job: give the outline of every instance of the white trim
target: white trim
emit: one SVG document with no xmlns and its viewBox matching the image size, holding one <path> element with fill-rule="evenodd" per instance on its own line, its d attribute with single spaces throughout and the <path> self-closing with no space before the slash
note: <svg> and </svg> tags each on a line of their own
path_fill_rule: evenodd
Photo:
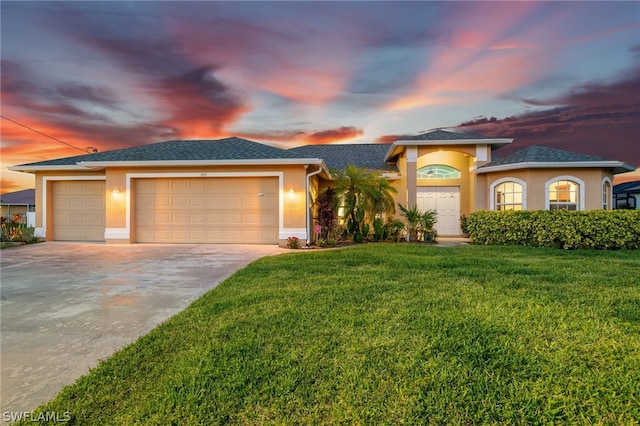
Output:
<svg viewBox="0 0 640 426">
<path fill-rule="evenodd" d="M 178 166 L 216 166 L 239 165 L 288 165 L 311 164 L 323 164 L 323 160 L 318 158 L 295 158 L 293 159 L 253 159 L 231 160 L 174 160 L 152 161 L 83 161 L 76 163 L 80 166 L 87 168 L 122 167 L 155 167 Z"/>
<path fill-rule="evenodd" d="M 487 144 L 477 144 L 476 147 L 476 161 L 487 161 L 488 159 L 488 153 Z"/>
<path fill-rule="evenodd" d="M 75 171 L 79 170 L 86 171 L 91 169 L 74 164 L 72 165 L 31 165 L 33 166 L 27 165 L 23 166 L 19 165 L 6 167 L 8 170 L 15 171 L 25 172 L 36 171 L 69 171 L 73 170 Z"/>
<path fill-rule="evenodd" d="M 131 232 L 131 195 L 132 179 L 149 178 L 198 178 L 235 177 L 277 177 L 279 181 L 279 235 L 282 235 L 284 228 L 284 220 L 283 216 L 284 212 L 284 172 L 280 171 L 268 172 L 205 172 L 172 172 L 164 173 L 160 172 L 150 173 L 126 173 L 126 191 L 125 195 L 126 205 L 126 226 L 123 230 L 121 238 L 130 238 Z"/>
<path fill-rule="evenodd" d="M 47 183 L 50 181 L 106 181 L 106 176 L 98 176 L 84 175 L 80 176 L 76 175 L 72 176 L 64 176 L 43 176 L 42 179 L 42 228 L 38 228 L 42 231 L 42 237 L 46 236 L 47 212 Z"/>
<path fill-rule="evenodd" d="M 495 201 L 495 187 L 505 182 L 514 182 L 520 184 L 522 187 L 522 210 L 527 210 L 527 183 L 520 179 L 513 177 L 507 177 L 496 180 L 490 186 L 490 210 L 496 210 Z"/>
<path fill-rule="evenodd" d="M 613 184 L 611 180 L 608 176 L 606 176 L 602 179 L 601 184 L 601 197 L 602 199 L 602 194 L 604 189 L 604 185 L 605 183 L 609 183 L 609 194 L 607 202 L 608 210 L 613 210 Z M 603 205 L 602 201 L 603 201 L 601 198 L 601 206 Z"/>
<path fill-rule="evenodd" d="M 574 176 L 568 175 L 560 175 L 562 176 L 557 176 L 549 180 L 545 183 L 545 210 L 550 210 L 549 190 L 549 186 L 553 183 L 557 181 L 563 180 L 572 181 L 578 184 L 579 188 L 577 211 L 581 211 L 585 209 L 585 183 L 580 179 Z"/>
<path fill-rule="evenodd" d="M 397 146 L 406 145 L 436 146 L 447 145 L 467 145 L 490 144 L 508 144 L 512 142 L 514 138 L 490 138 L 486 139 L 464 139 L 442 140 L 397 140 L 392 143 Z"/>
<path fill-rule="evenodd" d="M 484 167 L 480 167 L 476 169 L 476 173 L 482 173 L 530 168 L 612 168 L 621 167 L 626 169 L 625 163 L 617 161 L 583 161 L 581 162 L 526 162 Z"/>
<path fill-rule="evenodd" d="M 279 233 L 279 240 L 285 240 L 290 237 L 297 237 L 301 241 L 305 241 L 307 238 L 307 232 L 306 228 L 282 228 Z"/>
<path fill-rule="evenodd" d="M 110 239 L 123 239 L 129 241 L 130 235 L 129 230 L 126 228 L 105 228 L 105 237 L 104 235 L 105 240 Z"/>
<path fill-rule="evenodd" d="M 409 146 L 406 150 L 406 161 L 409 162 L 413 162 L 413 163 L 417 162 L 418 155 L 418 151 L 417 147 L 413 146 Z"/>
</svg>

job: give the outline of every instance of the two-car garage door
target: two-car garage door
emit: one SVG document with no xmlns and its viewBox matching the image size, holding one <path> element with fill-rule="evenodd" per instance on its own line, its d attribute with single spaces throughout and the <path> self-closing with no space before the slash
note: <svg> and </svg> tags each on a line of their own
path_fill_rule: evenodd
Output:
<svg viewBox="0 0 640 426">
<path fill-rule="evenodd" d="M 135 219 L 135 241 L 145 243 L 251 243 L 278 244 L 279 216 L 279 182 L 277 177 L 199 177 L 197 178 L 146 178 L 134 179 L 134 188 L 133 215 Z"/>
</svg>

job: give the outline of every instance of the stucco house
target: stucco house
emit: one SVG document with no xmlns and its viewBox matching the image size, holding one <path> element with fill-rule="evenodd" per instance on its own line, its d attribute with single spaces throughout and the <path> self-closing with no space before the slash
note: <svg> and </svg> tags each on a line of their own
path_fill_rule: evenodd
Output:
<svg viewBox="0 0 640 426">
<path fill-rule="evenodd" d="M 331 169 L 353 164 L 377 171 L 392 182 L 398 191 L 396 202 L 438 211 L 437 230 L 440 236 L 460 234 L 459 217 L 477 210 L 569 209 L 573 210 L 612 209 L 612 175 L 636 169 L 627 163 L 538 146 L 532 146 L 502 158 L 495 158 L 496 149 L 512 143 L 513 139 L 488 137 L 445 130 L 434 130 L 388 144 L 354 144 L 314 145 L 283 149 L 235 137 L 218 140 L 170 141 L 130 148 L 12 166 L 11 170 L 34 173 L 36 177 L 37 234 L 51 240 L 105 241 L 109 243 L 238 243 L 285 244 L 288 237 L 295 236 L 303 240 L 312 239 L 312 202 L 322 188 L 331 185 Z"/>
<path fill-rule="evenodd" d="M 31 227 L 35 225 L 35 189 L 27 189 L 18 191 L 5 193 L 0 195 L 0 216 L 4 217 L 11 220 L 16 214 L 20 214 L 22 222 Z"/>
</svg>

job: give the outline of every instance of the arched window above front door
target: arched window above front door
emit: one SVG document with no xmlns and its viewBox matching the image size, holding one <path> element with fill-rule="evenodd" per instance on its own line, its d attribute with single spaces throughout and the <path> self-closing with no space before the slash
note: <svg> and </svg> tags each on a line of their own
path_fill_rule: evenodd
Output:
<svg viewBox="0 0 640 426">
<path fill-rule="evenodd" d="M 439 164 L 434 164 L 423 167 L 417 170 L 417 179 L 453 179 L 460 178 L 461 174 L 459 170 L 454 168 L 450 166 Z"/>
</svg>

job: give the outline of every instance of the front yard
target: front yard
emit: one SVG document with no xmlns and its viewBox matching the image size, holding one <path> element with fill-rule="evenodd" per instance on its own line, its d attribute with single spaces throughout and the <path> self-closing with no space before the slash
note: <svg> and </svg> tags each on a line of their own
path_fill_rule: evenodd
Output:
<svg viewBox="0 0 640 426">
<path fill-rule="evenodd" d="M 569 251 L 515 247 L 443 247 L 406 244 L 369 244 L 337 250 L 292 253 L 261 259 L 234 275 L 180 314 L 104 362 L 40 410 L 48 412 L 69 412 L 72 424 L 394 424 L 569 423 L 634 424 L 640 417 L 640 257 L 637 251 Z"/>
</svg>

